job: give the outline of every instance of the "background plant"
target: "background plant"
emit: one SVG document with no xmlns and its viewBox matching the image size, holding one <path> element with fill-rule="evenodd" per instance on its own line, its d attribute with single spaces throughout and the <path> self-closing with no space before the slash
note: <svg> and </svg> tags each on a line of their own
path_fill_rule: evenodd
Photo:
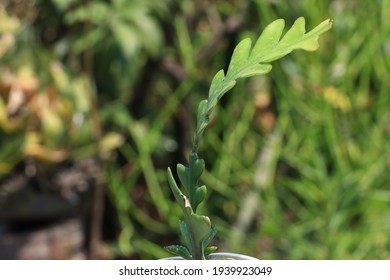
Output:
<svg viewBox="0 0 390 280">
<path fill-rule="evenodd" d="M 385 170 L 389 170 L 389 54 L 389 1 L 275 1 L 259 0 L 237 1 L 160 1 L 158 8 L 145 0 L 137 4 L 160 35 L 161 45 L 156 54 L 150 51 L 147 42 L 137 35 L 140 29 L 132 22 L 124 24 L 139 39 L 133 54 L 126 57 L 118 38 L 108 31 L 111 25 L 82 18 L 76 13 L 90 2 L 104 2 L 111 15 L 115 9 L 112 1 L 18 1 L 16 6 L 5 3 L 9 15 L 19 18 L 21 30 L 18 44 L 0 58 L 1 67 L 12 65 L 34 65 L 30 71 L 46 86 L 50 83 L 50 61 L 54 58 L 68 75 L 71 84 L 79 77 L 86 77 L 95 93 L 99 124 L 103 135 L 113 130 L 125 140 L 116 152 L 104 160 L 105 182 L 108 197 L 102 242 L 109 245 L 110 258 L 160 258 L 168 255 L 160 246 L 176 242 L 177 219 L 181 216 L 179 206 L 174 203 L 166 179 L 166 167 L 182 161 L 192 148 L 189 133 L 197 108 L 193 106 L 204 98 L 212 79 L 211 74 L 227 66 L 236 43 L 248 37 L 254 41 L 267 24 L 282 17 L 289 27 L 297 17 L 304 16 L 309 26 L 323 18 L 333 18 L 335 22 L 331 36 L 325 36 L 318 52 L 302 55 L 295 53 L 273 64 L 273 70 L 267 75 L 239 81 L 214 112 L 209 124 L 212 128 L 204 136 L 199 152 L 209 164 L 202 176 L 204 184 L 208 186 L 207 199 L 214 203 L 199 206 L 199 211 L 210 213 L 210 218 L 218 228 L 218 238 L 211 243 L 224 251 L 234 251 L 264 259 L 358 259 L 389 258 L 389 185 Z M 4 148 L 15 142 L 12 134 L 1 128 L 1 164 L 9 163 L 17 148 Z M 103 34 L 98 41 L 82 41 L 83 36 L 91 32 Z M 20 172 L 20 162 L 27 160 L 21 156 L 5 176 Z M 34 52 L 31 56 L 16 55 L 16 50 Z M 1 78 L 1 97 L 7 91 Z M 70 103 L 78 103 L 77 97 L 72 97 Z"/>
</svg>

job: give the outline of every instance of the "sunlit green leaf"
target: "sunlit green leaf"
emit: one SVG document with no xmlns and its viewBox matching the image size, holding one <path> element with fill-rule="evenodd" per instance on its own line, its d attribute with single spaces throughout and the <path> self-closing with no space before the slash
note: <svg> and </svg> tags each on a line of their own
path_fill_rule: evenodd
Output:
<svg viewBox="0 0 390 280">
<path fill-rule="evenodd" d="M 236 76 L 237 72 L 239 72 L 243 66 L 245 66 L 250 52 L 251 46 L 251 41 L 249 38 L 242 40 L 236 47 L 232 55 L 232 56 L 227 73 L 229 73 L 228 74 L 227 78 L 230 79 Z"/>
<path fill-rule="evenodd" d="M 212 81 L 209 92 L 208 103 L 208 107 L 209 109 L 215 107 L 215 106 L 217 103 L 219 94 L 220 94 L 223 88 L 224 78 L 224 72 L 221 68 L 221 70 L 217 72 Z"/>
<path fill-rule="evenodd" d="M 272 51 L 279 41 L 282 34 L 283 29 L 285 25 L 284 19 L 278 19 L 269 24 L 263 31 L 255 44 L 250 56 L 250 61 L 261 63 L 263 60 L 262 58 L 269 54 L 271 50 Z"/>
</svg>

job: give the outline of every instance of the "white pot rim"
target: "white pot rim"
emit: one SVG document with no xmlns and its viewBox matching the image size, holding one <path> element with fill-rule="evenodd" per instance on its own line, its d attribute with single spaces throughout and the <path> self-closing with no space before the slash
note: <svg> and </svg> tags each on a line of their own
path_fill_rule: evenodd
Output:
<svg viewBox="0 0 390 280">
<path fill-rule="evenodd" d="M 208 260 L 259 260 L 253 257 L 241 254 L 226 252 L 220 252 L 218 253 L 213 253 L 209 255 L 208 256 Z M 176 257 L 171 257 L 160 259 L 163 260 L 184 260 L 183 258 L 179 256 L 174 256 Z"/>
</svg>

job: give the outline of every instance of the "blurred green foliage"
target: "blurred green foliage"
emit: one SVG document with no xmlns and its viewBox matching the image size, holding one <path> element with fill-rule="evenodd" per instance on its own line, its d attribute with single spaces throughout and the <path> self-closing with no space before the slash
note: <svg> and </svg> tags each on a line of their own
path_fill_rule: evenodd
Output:
<svg viewBox="0 0 390 280">
<path fill-rule="evenodd" d="M 226 68 L 234 46 L 243 38 L 256 39 L 267 24 L 282 17 L 289 27 L 298 16 L 304 16 L 309 30 L 325 17 L 334 19 L 333 29 L 321 41 L 319 51 L 303 55 L 297 52 L 275 64 L 271 74 L 239 82 L 214 113 L 198 153 L 206 160 L 206 169 L 201 180 L 209 187 L 207 205 L 200 204 L 198 212 L 207 214 L 219 230 L 216 242 L 220 249 L 254 256 L 263 259 L 390 259 L 390 184 L 387 173 L 390 168 L 390 59 L 390 1 L 303 0 L 299 1 L 259 0 L 235 1 L 178 1 L 73 0 L 25 1 L 5 1 L 0 13 L 0 173 L 3 178 L 16 171 L 19 164 L 31 157 L 54 164 L 102 154 L 106 192 L 114 210 L 103 230 L 111 234 L 104 237 L 113 258 L 159 258 L 167 255 L 162 246 L 177 243 L 180 211 L 171 194 L 165 176 L 166 168 L 184 160 L 190 148 L 197 103 L 205 98 L 212 78 L 219 69 Z"/>
</svg>

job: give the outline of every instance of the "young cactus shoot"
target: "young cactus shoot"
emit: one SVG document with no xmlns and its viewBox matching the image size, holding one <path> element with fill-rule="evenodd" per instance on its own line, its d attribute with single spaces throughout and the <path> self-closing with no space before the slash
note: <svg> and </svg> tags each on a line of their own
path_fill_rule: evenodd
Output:
<svg viewBox="0 0 390 280">
<path fill-rule="evenodd" d="M 167 172 L 169 184 L 176 200 L 182 208 L 185 221 L 179 221 L 180 230 L 186 246 L 176 245 L 165 247 L 168 251 L 185 259 L 197 259 L 202 260 L 207 259 L 208 255 L 216 251 L 217 247 L 209 247 L 209 244 L 218 230 L 212 227 L 209 217 L 197 214 L 197 207 L 205 199 L 207 190 L 206 185 L 199 185 L 199 180 L 205 167 L 205 161 L 199 158 L 197 152 L 200 139 L 209 122 L 210 114 L 224 94 L 234 87 L 237 79 L 258 75 L 265 74 L 271 71 L 272 67 L 270 63 L 298 49 L 309 51 L 314 51 L 319 48 L 318 40 L 320 35 L 332 28 L 332 21 L 328 19 L 322 22 L 312 30 L 306 33 L 305 28 L 305 18 L 299 17 L 283 37 L 282 33 L 285 25 L 284 19 L 278 19 L 267 26 L 257 40 L 253 47 L 250 39 L 244 39 L 237 45 L 232 55 L 226 75 L 223 70 L 218 71 L 211 82 L 208 98 L 199 103 L 197 115 L 197 124 L 193 140 L 192 149 L 189 159 L 189 167 L 179 164 L 177 166 L 177 173 L 183 188 L 178 186 L 169 167 Z"/>
</svg>

